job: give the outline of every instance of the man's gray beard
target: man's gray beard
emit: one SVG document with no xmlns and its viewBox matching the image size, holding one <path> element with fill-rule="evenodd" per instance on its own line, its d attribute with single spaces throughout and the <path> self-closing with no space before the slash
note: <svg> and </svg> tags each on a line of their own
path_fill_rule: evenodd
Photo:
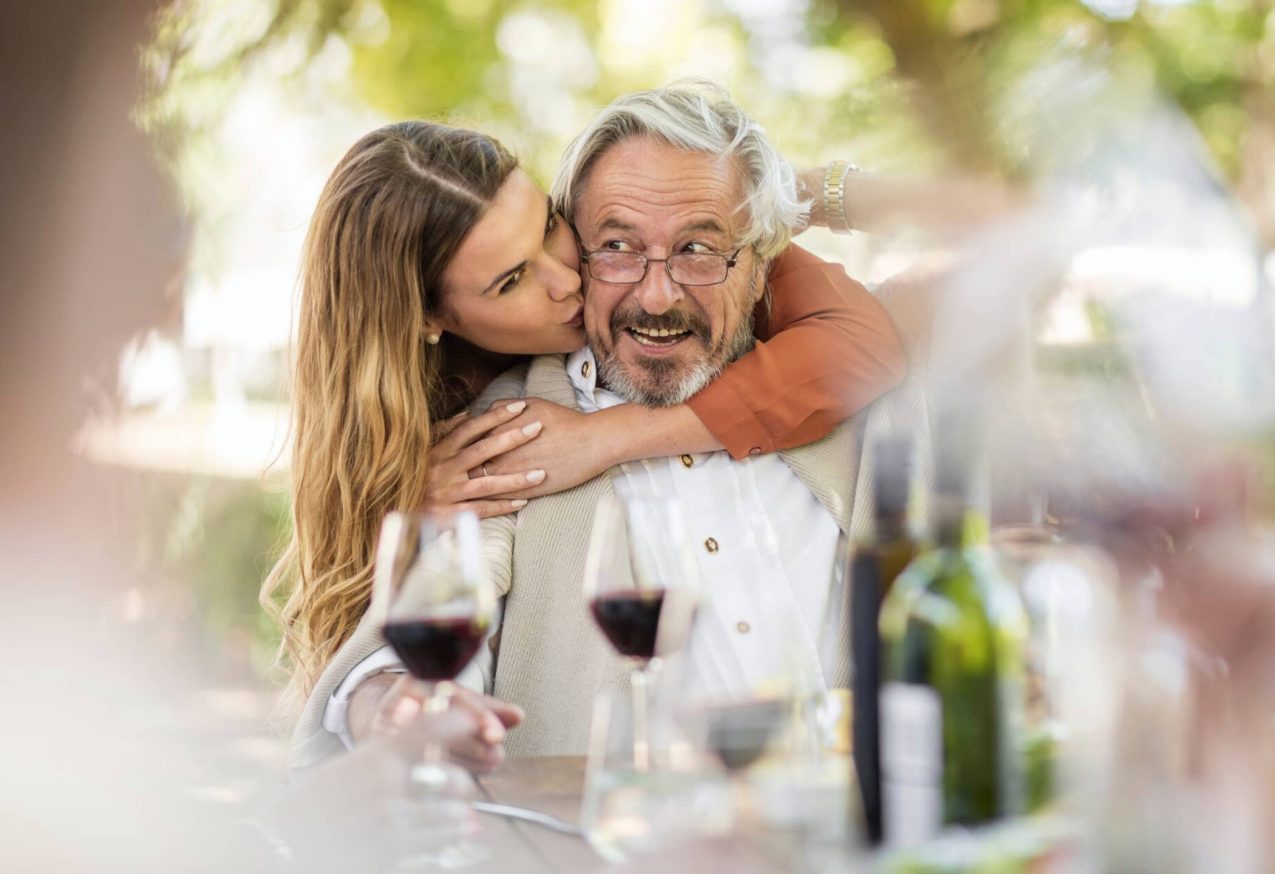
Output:
<svg viewBox="0 0 1275 874">
<path fill-rule="evenodd" d="M 736 332 L 709 351 L 679 383 L 666 385 L 678 368 L 676 363 L 659 359 L 648 360 L 643 368 L 650 386 L 639 385 L 619 361 L 613 347 L 610 354 L 604 354 L 595 347 L 594 351 L 600 380 L 607 388 L 629 401 L 651 407 L 673 406 L 683 403 L 706 386 L 721 373 L 725 366 L 748 352 L 754 345 L 752 310 L 748 310 L 741 320 Z"/>
</svg>

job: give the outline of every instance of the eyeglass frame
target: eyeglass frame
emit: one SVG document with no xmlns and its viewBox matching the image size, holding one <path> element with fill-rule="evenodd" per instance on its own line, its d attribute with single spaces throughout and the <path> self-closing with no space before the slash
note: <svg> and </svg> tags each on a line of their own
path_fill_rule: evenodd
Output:
<svg viewBox="0 0 1275 874">
<path fill-rule="evenodd" d="M 589 276 L 598 281 L 618 285 L 635 285 L 645 280 L 651 263 L 664 263 L 666 272 L 671 282 L 687 287 L 710 287 L 724 283 L 729 277 L 729 270 L 737 266 L 739 254 L 748 246 L 740 246 L 730 257 L 718 252 L 700 253 L 687 253 L 679 252 L 662 259 L 654 259 L 637 252 L 614 253 L 635 256 L 642 259 L 643 269 L 641 276 L 634 280 L 618 282 L 593 275 L 591 257 L 597 254 L 604 254 L 608 250 L 597 250 L 586 252 L 581 240 L 581 235 L 573 222 L 568 222 L 574 233 L 581 260 L 588 265 Z M 725 273 L 721 279 L 710 283 L 687 283 L 678 281 L 673 275 L 669 263 L 672 259 L 685 255 L 697 255 L 711 255 L 723 259 L 725 264 Z"/>
</svg>

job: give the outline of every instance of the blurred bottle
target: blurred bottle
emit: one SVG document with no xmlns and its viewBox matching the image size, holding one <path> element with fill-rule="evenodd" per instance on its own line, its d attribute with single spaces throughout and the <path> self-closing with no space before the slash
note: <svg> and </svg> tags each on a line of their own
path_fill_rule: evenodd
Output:
<svg viewBox="0 0 1275 874">
<path fill-rule="evenodd" d="M 875 530 L 869 538 L 855 547 L 850 567 L 849 606 L 851 629 L 853 676 L 853 755 L 862 803 L 865 835 L 869 844 L 879 844 L 882 838 L 878 699 L 881 667 L 878 623 L 881 605 L 896 579 L 918 554 L 921 545 L 909 527 L 908 498 L 911 486 L 912 441 L 904 436 L 883 439 L 875 447 L 874 474 Z"/>
<path fill-rule="evenodd" d="M 1195 803 L 1189 775 L 1189 730 L 1192 712 L 1192 646 L 1163 618 L 1163 599 L 1191 513 L 1176 500 L 1150 490 L 1121 490 L 1098 486 L 1073 505 L 1059 504 L 1067 537 L 1085 550 L 1070 557 L 1071 572 L 1045 568 L 1055 594 L 1061 596 L 1051 611 L 1050 702 L 1067 737 L 1059 753 L 1059 808 L 1078 826 L 1072 870 L 1171 873 L 1195 870 L 1190 857 Z M 1091 585 L 1087 590 L 1067 577 L 1082 569 Z M 1029 579 L 1026 585 L 1043 590 L 1042 582 Z"/>
<path fill-rule="evenodd" d="M 933 508 L 935 549 L 914 561 L 896 581 L 883 606 L 880 621 L 882 660 L 880 705 L 883 836 L 890 846 L 914 846 L 931 838 L 945 825 L 978 825 L 1023 811 L 1025 790 L 1022 740 L 1026 619 L 1017 592 L 999 573 L 987 547 L 988 530 L 983 505 L 986 486 L 978 430 L 973 419 L 965 417 L 942 423 Z"/>
</svg>

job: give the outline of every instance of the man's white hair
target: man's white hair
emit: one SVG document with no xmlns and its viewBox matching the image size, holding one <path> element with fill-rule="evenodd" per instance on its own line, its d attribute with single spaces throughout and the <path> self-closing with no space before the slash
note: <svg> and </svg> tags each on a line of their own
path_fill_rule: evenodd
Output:
<svg viewBox="0 0 1275 874">
<path fill-rule="evenodd" d="M 630 138 L 648 135 L 681 149 L 735 157 L 741 170 L 744 196 L 738 207 L 748 219 L 738 245 L 753 246 L 762 259 L 772 259 L 788 245 L 795 226 L 807 216 L 810 203 L 797 198 L 795 171 L 768 140 L 762 128 L 729 98 L 727 90 L 704 80 L 682 80 L 662 88 L 632 93 L 615 99 L 569 146 L 551 192 L 555 207 L 571 222 L 581 193 L 594 164 L 607 149 Z"/>
</svg>

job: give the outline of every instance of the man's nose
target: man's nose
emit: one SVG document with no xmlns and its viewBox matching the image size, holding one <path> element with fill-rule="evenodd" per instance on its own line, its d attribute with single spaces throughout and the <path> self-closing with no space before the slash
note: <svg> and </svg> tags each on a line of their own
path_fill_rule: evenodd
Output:
<svg viewBox="0 0 1275 874">
<path fill-rule="evenodd" d="M 635 291 L 635 297 L 643 310 L 652 315 L 660 315 L 671 309 L 684 296 L 680 286 L 673 282 L 668 273 L 665 262 L 650 262 L 646 274 Z"/>
</svg>

